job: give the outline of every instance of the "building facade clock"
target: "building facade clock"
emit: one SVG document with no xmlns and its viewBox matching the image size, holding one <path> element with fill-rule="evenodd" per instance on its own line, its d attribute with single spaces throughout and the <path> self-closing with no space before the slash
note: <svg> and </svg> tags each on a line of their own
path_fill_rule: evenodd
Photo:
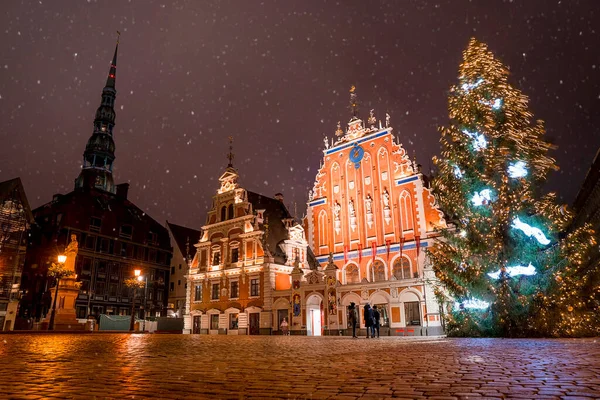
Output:
<svg viewBox="0 0 600 400">
<path fill-rule="evenodd" d="M 354 163 L 355 168 L 359 168 L 360 164 L 360 162 L 364 156 L 364 150 L 362 147 L 355 143 L 350 151 L 349 157 L 350 161 Z"/>
</svg>

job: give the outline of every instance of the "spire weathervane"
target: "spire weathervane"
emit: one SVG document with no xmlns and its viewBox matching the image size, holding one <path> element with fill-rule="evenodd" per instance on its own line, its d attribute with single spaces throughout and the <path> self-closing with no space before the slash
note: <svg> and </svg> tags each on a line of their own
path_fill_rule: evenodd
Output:
<svg viewBox="0 0 600 400">
<path fill-rule="evenodd" d="M 350 106 L 352 113 L 352 117 L 357 117 L 358 113 L 358 104 L 356 90 L 356 88 L 353 84 L 350 89 Z"/>
<path fill-rule="evenodd" d="M 234 158 L 233 147 L 232 145 L 233 141 L 233 137 L 231 136 L 228 137 L 229 141 L 229 152 L 227 155 L 228 161 L 229 159 L 228 167 L 233 167 L 233 166 L 232 162 Z"/>
</svg>

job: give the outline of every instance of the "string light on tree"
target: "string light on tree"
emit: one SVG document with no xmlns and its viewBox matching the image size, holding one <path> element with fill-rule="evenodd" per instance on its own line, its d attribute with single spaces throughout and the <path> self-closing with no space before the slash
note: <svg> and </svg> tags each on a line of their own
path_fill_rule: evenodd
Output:
<svg viewBox="0 0 600 400">
<path fill-rule="evenodd" d="M 518 161 L 516 162 L 508 165 L 508 173 L 509 177 L 514 178 L 521 178 L 527 176 L 528 172 L 526 167 L 526 163 L 522 161 Z"/>
<path fill-rule="evenodd" d="M 482 83 L 483 83 L 483 79 L 481 78 L 478 79 L 478 80 L 472 83 L 463 83 L 462 85 L 462 89 L 467 92 L 477 87 Z"/>
<path fill-rule="evenodd" d="M 459 179 L 463 177 L 463 174 L 459 167 L 456 165 L 454 165 L 453 170 L 455 176 Z"/>
<path fill-rule="evenodd" d="M 530 111 L 527 97 L 509 83 L 509 71 L 484 44 L 472 39 L 463 54 L 458 83 L 449 91 L 449 125 L 440 129 L 441 134 L 442 156 L 433 158 L 439 172 L 432 181 L 433 192 L 449 223 L 447 228 L 439 229 L 443 239 L 427 250 L 435 274 L 441 286 L 435 293 L 439 301 L 456 304 L 455 299 L 486 299 L 482 307 L 470 309 L 463 304 L 459 312 L 451 312 L 444 316 L 448 335 L 511 336 L 544 335 L 551 336 L 600 335 L 600 288 L 592 290 L 600 279 L 600 265 L 591 270 L 583 267 L 587 252 L 596 241 L 588 227 L 563 235 L 572 215 L 556 203 L 556 194 L 539 194 L 549 172 L 557 169 L 555 160 L 547 154 L 553 146 L 544 140 L 545 128 L 543 122 L 535 119 Z M 536 273 L 536 279 L 497 279 L 506 276 L 526 276 Z M 526 217 L 537 224 L 537 229 L 522 221 Z M 549 238 L 558 238 L 553 247 Z M 547 246 L 540 253 L 540 245 Z"/>
<path fill-rule="evenodd" d="M 528 224 L 521 221 L 519 217 L 515 217 L 511 226 L 516 229 L 521 230 L 525 235 L 529 237 L 533 236 L 538 242 L 543 245 L 547 245 L 551 242 L 539 228 L 533 227 Z"/>
<path fill-rule="evenodd" d="M 477 309 L 484 310 L 489 308 L 490 304 L 490 303 L 482 300 L 473 298 L 474 299 L 468 299 L 464 301 L 459 303 L 455 303 L 455 310 L 458 310 L 462 308 L 469 309 Z"/>
<path fill-rule="evenodd" d="M 521 266 L 519 265 L 506 268 L 506 276 L 512 277 L 522 275 L 529 276 L 536 275 L 537 272 L 534 266 L 530 262 L 528 266 Z M 487 273 L 488 276 L 494 279 L 499 279 L 501 274 L 500 270 L 492 273 Z"/>
<path fill-rule="evenodd" d="M 473 145 L 474 149 L 478 151 L 487 148 L 487 141 L 484 136 L 483 134 L 480 134 L 476 132 L 471 132 L 464 128 L 462 132 L 468 136 L 473 139 Z"/>
<path fill-rule="evenodd" d="M 487 205 L 491 200 L 491 190 L 489 189 L 484 189 L 479 192 L 476 192 L 471 199 L 471 201 L 475 207 L 476 206 Z"/>
</svg>

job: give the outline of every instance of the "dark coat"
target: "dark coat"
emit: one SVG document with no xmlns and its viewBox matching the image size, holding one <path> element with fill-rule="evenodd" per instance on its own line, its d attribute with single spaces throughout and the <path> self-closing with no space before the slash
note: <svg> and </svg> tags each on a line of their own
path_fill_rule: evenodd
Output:
<svg viewBox="0 0 600 400">
<path fill-rule="evenodd" d="M 371 305 L 365 305 L 364 310 L 365 327 L 369 327 L 373 326 L 374 322 L 373 315 L 373 309 L 369 306 Z"/>
<path fill-rule="evenodd" d="M 356 319 L 357 321 L 355 308 L 349 308 L 348 311 L 348 320 L 349 324 L 354 325 L 356 324 Z"/>
<path fill-rule="evenodd" d="M 380 324 L 380 314 L 378 310 L 374 309 L 373 312 L 374 325 L 377 326 L 381 325 Z"/>
</svg>

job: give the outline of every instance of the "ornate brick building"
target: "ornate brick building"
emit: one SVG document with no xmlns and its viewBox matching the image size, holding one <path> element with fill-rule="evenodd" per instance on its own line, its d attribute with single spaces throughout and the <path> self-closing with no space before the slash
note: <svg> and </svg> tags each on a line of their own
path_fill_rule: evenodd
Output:
<svg viewBox="0 0 600 400">
<path fill-rule="evenodd" d="M 305 239 L 304 229 L 290 214 L 284 204 L 282 194 L 277 194 L 272 198 L 248 191 L 238 185 L 238 174 L 231 162 L 233 156 L 230 151 L 230 163 L 220 178 L 221 185 L 213 199 L 213 204 L 207 215 L 207 223 L 202 228 L 202 233 L 188 274 L 185 324 L 186 332 L 208 334 L 270 334 L 278 329 L 280 319 L 289 318 L 291 291 L 291 275 L 294 268 L 293 260 L 297 259 L 297 267 L 306 272 L 318 267 Z"/>
<path fill-rule="evenodd" d="M 29 228 L 34 220 L 20 177 L 0 183 L 0 331 L 14 330 L 16 320 L 19 296 L 19 284 L 24 262 Z"/>
<path fill-rule="evenodd" d="M 309 199 L 306 225 L 309 243 L 321 265 L 326 266 L 322 273 L 317 271 L 294 279 L 294 295 L 300 299 L 301 306 L 295 322 L 314 335 L 321 326 L 326 331 L 344 331 L 347 327 L 347 308 L 350 303 L 378 305 L 382 315 L 382 334 L 401 335 L 438 334 L 442 332 L 438 305 L 429 282 L 435 279 L 428 262 L 424 249 L 434 244 L 434 228 L 445 224 L 442 213 L 436 208 L 434 198 L 418 165 L 409 159 L 406 151 L 393 135 L 388 114 L 384 123 L 377 121 L 372 110 L 366 123 L 357 117 L 355 92 L 351 91 L 353 115 L 344 131 L 338 122 L 335 141 L 328 142 L 326 137 L 322 164 L 319 169 Z M 360 325 L 364 328 L 364 320 L 360 317 Z"/>
</svg>

